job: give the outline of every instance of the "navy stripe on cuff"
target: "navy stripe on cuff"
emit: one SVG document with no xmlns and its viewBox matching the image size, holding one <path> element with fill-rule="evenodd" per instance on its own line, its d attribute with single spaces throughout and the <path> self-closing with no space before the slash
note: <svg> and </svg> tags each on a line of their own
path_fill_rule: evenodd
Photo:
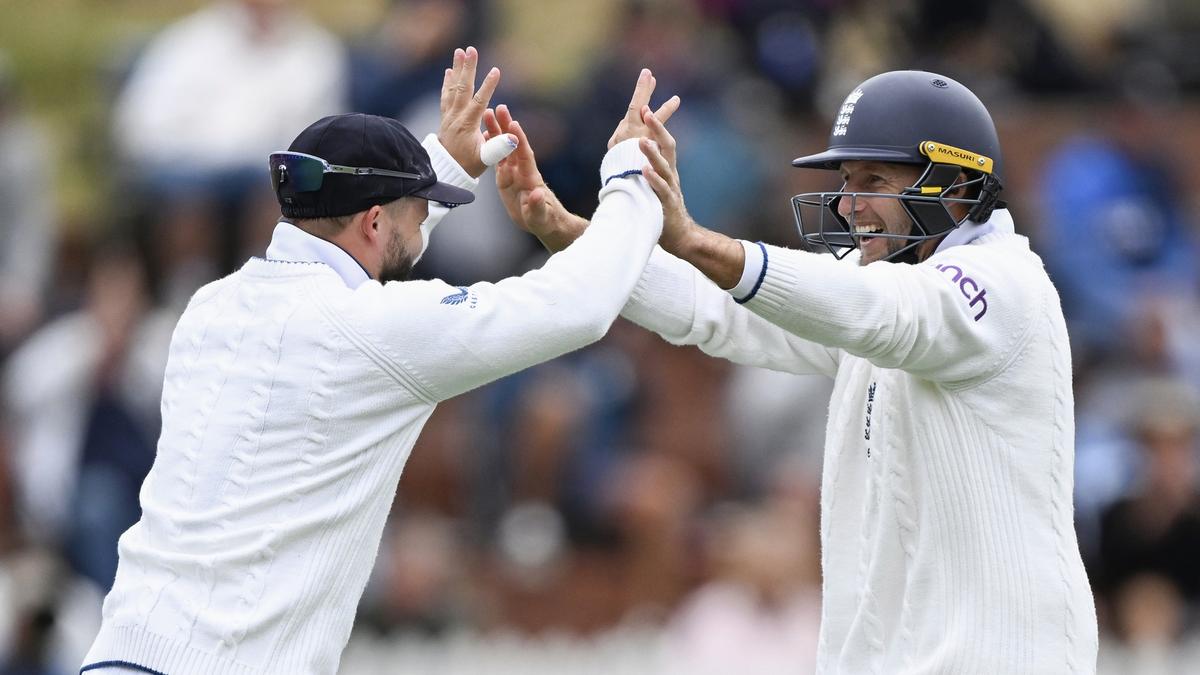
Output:
<svg viewBox="0 0 1200 675">
<path fill-rule="evenodd" d="M 80 673 L 101 668 L 122 668 L 153 675 L 166 675 L 165 673 L 143 666 L 125 661 L 115 660 L 109 660 L 85 665 L 80 669 Z"/>
<path fill-rule="evenodd" d="M 619 174 L 617 174 L 610 176 L 604 181 L 604 185 L 606 185 L 612 180 L 618 178 L 624 178 L 628 177 L 632 175 L 642 175 L 642 171 L 639 169 L 632 169 Z"/>
<path fill-rule="evenodd" d="M 768 262 L 768 255 L 764 244 L 760 241 L 756 243 L 761 249 L 763 257 L 762 267 L 757 280 L 750 292 L 745 298 L 739 299 L 734 299 L 737 304 L 743 304 L 754 298 L 761 286 L 765 278 Z"/>
</svg>

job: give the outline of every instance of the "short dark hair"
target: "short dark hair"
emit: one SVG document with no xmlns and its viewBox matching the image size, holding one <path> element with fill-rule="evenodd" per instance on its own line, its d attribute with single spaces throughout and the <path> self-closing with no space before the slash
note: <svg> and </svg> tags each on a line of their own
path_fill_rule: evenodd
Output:
<svg viewBox="0 0 1200 675">
<path fill-rule="evenodd" d="M 278 222 L 288 222 L 314 235 L 324 237 L 333 236 L 339 234 L 346 229 L 357 216 L 371 207 L 349 214 L 316 218 L 301 218 L 282 216 Z M 419 200 L 419 197 L 406 196 L 376 204 L 382 208 L 388 210 L 395 208 L 407 200 Z"/>
<path fill-rule="evenodd" d="M 345 215 L 316 218 L 290 218 L 286 216 L 281 216 L 278 222 L 288 222 L 305 231 L 318 236 L 339 234 L 347 228 L 358 213 Z"/>
</svg>

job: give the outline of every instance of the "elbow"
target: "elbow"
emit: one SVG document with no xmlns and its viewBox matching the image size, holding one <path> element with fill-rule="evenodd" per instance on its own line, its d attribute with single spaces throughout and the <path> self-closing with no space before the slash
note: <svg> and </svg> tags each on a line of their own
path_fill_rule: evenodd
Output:
<svg viewBox="0 0 1200 675">
<path fill-rule="evenodd" d="M 569 326 L 564 326 L 571 336 L 572 349 L 578 349 L 598 341 L 606 335 L 619 314 L 620 307 L 594 306 L 587 311 L 580 312 L 574 316 Z"/>
<path fill-rule="evenodd" d="M 578 334 L 583 342 L 581 346 L 589 345 L 600 340 L 607 334 L 618 315 L 617 311 L 608 312 L 606 311 L 591 317 L 586 321 L 582 322 L 578 330 Z"/>
</svg>

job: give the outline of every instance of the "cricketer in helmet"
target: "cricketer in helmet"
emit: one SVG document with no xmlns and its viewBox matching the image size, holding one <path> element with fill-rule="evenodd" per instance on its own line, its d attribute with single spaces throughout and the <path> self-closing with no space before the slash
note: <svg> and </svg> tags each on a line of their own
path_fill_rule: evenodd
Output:
<svg viewBox="0 0 1200 675">
<path fill-rule="evenodd" d="M 793 198 L 794 211 L 804 239 L 841 257 L 857 248 L 862 266 L 880 259 L 914 263 L 929 257 L 943 237 L 964 223 L 981 224 L 987 222 L 995 208 L 1001 208 L 1001 153 L 994 124 L 986 108 L 970 90 L 952 79 L 923 71 L 893 71 L 867 79 L 847 96 L 839 110 L 830 133 L 827 151 L 794 159 L 793 166 L 839 171 L 845 183 L 840 192 L 804 193 Z"/>
<path fill-rule="evenodd" d="M 824 673 L 1095 673 L 1098 637 L 1094 603 L 1075 533 L 1072 505 L 1074 430 L 1070 347 L 1058 295 L 1027 238 L 1016 233 L 1011 215 L 1000 201 L 1000 151 L 992 121 L 980 101 L 959 83 L 932 73 L 902 71 L 876 75 L 851 91 L 834 122 L 827 151 L 795 160 L 795 165 L 839 171 L 846 182 L 842 190 L 793 198 L 807 240 L 834 252 L 834 256 L 730 238 L 699 225 L 686 213 L 675 161 L 675 140 L 646 105 L 641 110 L 650 135 L 639 143 L 648 161 L 641 169 L 663 206 L 664 229 L 621 315 L 676 344 L 698 345 L 705 353 L 743 364 L 797 374 L 822 374 L 835 379 L 826 426 L 821 491 L 822 618 L 815 670 Z M 500 110 L 484 116 L 490 133 L 517 132 L 519 149 L 498 167 L 498 187 L 511 216 L 553 250 L 567 246 L 587 228 L 587 222 L 566 212 L 541 179 L 527 137 Z"/>
</svg>

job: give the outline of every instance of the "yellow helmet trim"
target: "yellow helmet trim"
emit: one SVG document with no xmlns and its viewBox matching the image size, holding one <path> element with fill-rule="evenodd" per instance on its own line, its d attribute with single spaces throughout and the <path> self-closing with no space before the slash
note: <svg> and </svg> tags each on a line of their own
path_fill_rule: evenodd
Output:
<svg viewBox="0 0 1200 675">
<path fill-rule="evenodd" d="M 933 162 L 954 165 L 988 174 L 992 174 L 994 163 L 991 158 L 952 146 L 932 141 L 922 141 L 919 146 L 919 151 Z"/>
</svg>

